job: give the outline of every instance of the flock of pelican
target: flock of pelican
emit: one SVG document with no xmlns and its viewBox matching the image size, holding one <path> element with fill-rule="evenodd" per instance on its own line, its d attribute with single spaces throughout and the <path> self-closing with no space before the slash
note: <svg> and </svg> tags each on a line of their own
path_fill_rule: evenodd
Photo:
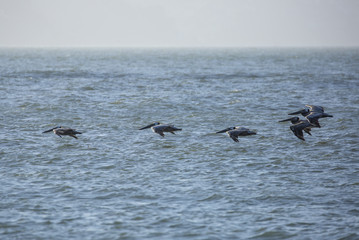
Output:
<svg viewBox="0 0 359 240">
<path fill-rule="evenodd" d="M 319 118 L 334 117 L 324 112 L 324 108 L 320 106 L 309 105 L 305 105 L 305 108 L 295 112 L 290 113 L 287 115 L 298 115 L 300 114 L 306 118 L 301 120 L 299 117 L 292 117 L 278 122 L 284 122 L 289 121 L 293 124 L 290 126 L 290 130 L 294 133 L 295 136 L 304 141 L 303 131 L 310 135 L 311 135 L 311 128 L 319 128 L 321 127 L 318 120 Z M 226 133 L 234 142 L 239 142 L 238 137 L 246 136 L 251 135 L 255 135 L 255 132 L 243 127 L 230 127 L 217 132 L 215 133 Z M 175 131 L 180 131 L 183 129 L 167 124 L 161 124 L 160 122 L 156 122 L 139 129 L 140 130 L 151 128 L 153 132 L 158 134 L 163 137 L 165 132 L 175 134 Z M 42 133 L 52 132 L 60 137 L 67 135 L 77 139 L 76 134 L 83 134 L 74 129 L 58 126 L 51 129 L 47 130 Z"/>
<path fill-rule="evenodd" d="M 304 141 L 305 141 L 303 134 L 303 131 L 310 135 L 311 135 L 311 132 L 310 132 L 312 128 L 319 128 L 321 127 L 318 120 L 319 118 L 332 117 L 334 115 L 330 115 L 324 112 L 324 108 L 320 106 L 309 105 L 305 105 L 306 108 L 300 110 L 292 113 L 287 114 L 290 115 L 296 115 L 300 114 L 306 118 L 302 120 L 298 117 L 292 117 L 284 120 L 278 121 L 280 122 L 291 121 L 292 125 L 290 127 L 291 131 L 293 132 L 295 136 Z"/>
</svg>

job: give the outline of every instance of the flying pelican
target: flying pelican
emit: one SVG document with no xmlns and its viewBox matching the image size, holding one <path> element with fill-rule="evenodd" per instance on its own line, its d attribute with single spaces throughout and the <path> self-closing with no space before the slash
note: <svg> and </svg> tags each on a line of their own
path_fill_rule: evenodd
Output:
<svg viewBox="0 0 359 240">
<path fill-rule="evenodd" d="M 148 129 L 146 128 L 151 128 L 153 132 L 154 132 L 162 136 L 162 137 L 166 136 L 164 134 L 164 132 L 169 132 L 173 134 L 176 134 L 173 132 L 177 131 L 181 131 L 182 129 L 174 127 L 173 125 L 164 124 L 160 124 L 160 122 L 156 122 L 154 123 L 149 125 L 141 128 L 138 130 Z"/>
<path fill-rule="evenodd" d="M 53 131 L 54 133 L 55 134 L 59 136 L 59 137 L 63 137 L 60 135 L 67 135 L 77 139 L 79 138 L 75 135 L 78 134 L 82 134 L 81 132 L 75 131 L 75 129 L 60 127 L 62 126 L 58 126 L 56 127 L 55 127 L 51 129 L 45 131 L 42 133 L 47 133 Z"/>
<path fill-rule="evenodd" d="M 309 105 L 305 105 L 306 108 L 303 109 L 296 112 L 290 113 L 287 115 L 293 115 L 300 114 L 308 119 L 308 121 L 316 127 L 321 127 L 318 120 L 319 118 L 332 117 L 334 116 L 324 112 L 324 108 L 320 106 Z"/>
<path fill-rule="evenodd" d="M 296 136 L 300 139 L 304 141 L 306 141 L 305 140 L 303 136 L 303 132 L 301 131 L 305 131 L 307 134 L 311 135 L 311 128 L 316 127 L 307 120 L 300 120 L 300 118 L 298 117 L 293 117 L 291 118 L 279 121 L 280 122 L 291 121 L 292 124 L 294 124 L 290 126 L 290 128 L 294 134 Z"/>
<path fill-rule="evenodd" d="M 231 139 L 236 142 L 239 142 L 238 137 L 241 136 L 255 135 L 257 133 L 249 130 L 249 129 L 242 127 L 230 127 L 228 128 L 227 128 L 217 132 L 215 133 L 222 133 L 226 132 Z"/>
</svg>

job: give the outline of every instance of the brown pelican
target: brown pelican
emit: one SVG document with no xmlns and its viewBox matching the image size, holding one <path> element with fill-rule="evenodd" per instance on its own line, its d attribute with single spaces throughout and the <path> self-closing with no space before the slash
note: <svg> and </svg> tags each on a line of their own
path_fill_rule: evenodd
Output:
<svg viewBox="0 0 359 240">
<path fill-rule="evenodd" d="M 257 133 L 249 130 L 249 129 L 242 127 L 230 127 L 228 128 L 227 128 L 217 132 L 215 133 L 222 133 L 226 132 L 231 139 L 236 142 L 239 142 L 238 137 L 241 136 L 255 135 Z"/>
<path fill-rule="evenodd" d="M 59 136 L 60 138 L 61 136 L 62 135 L 67 135 L 72 137 L 78 139 L 76 135 L 77 134 L 82 134 L 81 132 L 75 131 L 75 129 L 60 127 L 62 126 L 59 126 L 55 127 L 51 129 L 45 131 L 42 133 L 47 133 L 53 131 L 54 133 L 55 134 Z"/>
<path fill-rule="evenodd" d="M 324 112 L 324 108 L 320 106 L 309 105 L 305 105 L 306 108 L 298 111 L 296 112 L 290 113 L 287 115 L 293 115 L 300 114 L 308 119 L 308 121 L 316 127 L 321 127 L 318 120 L 319 118 L 332 117 L 334 116 L 332 115 L 330 115 Z"/>
<path fill-rule="evenodd" d="M 304 130 L 307 134 L 311 135 L 310 130 L 311 132 L 311 128 L 316 127 L 307 120 L 300 120 L 299 117 L 293 117 L 291 118 L 279 121 L 280 122 L 291 121 L 292 124 L 294 124 L 290 126 L 290 128 L 294 134 L 296 136 L 300 139 L 304 141 L 305 141 L 304 137 L 303 136 L 303 132 Z"/>
<path fill-rule="evenodd" d="M 181 131 L 182 129 L 174 127 L 173 125 L 161 124 L 159 123 L 161 122 L 156 122 L 154 123 L 149 125 L 141 128 L 138 130 L 148 129 L 146 128 L 151 128 L 153 132 L 154 132 L 162 136 L 162 137 L 166 136 L 164 134 L 164 132 L 169 132 L 173 134 L 176 134 L 173 132 L 177 131 Z"/>
</svg>

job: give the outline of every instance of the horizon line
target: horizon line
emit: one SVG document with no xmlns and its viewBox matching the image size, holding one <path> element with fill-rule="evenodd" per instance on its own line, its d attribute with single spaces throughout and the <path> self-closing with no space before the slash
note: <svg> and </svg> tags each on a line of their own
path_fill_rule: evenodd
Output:
<svg viewBox="0 0 359 240">
<path fill-rule="evenodd" d="M 264 48 L 324 48 L 359 48 L 359 45 L 250 45 L 234 46 L 215 45 L 211 46 L 189 45 L 188 46 L 182 45 L 167 45 L 169 46 L 163 45 L 164 46 L 158 45 L 132 45 L 134 46 L 128 45 L 0 45 L 0 48 L 34 48 L 32 49 L 39 48 L 56 48 L 60 49 L 71 48 L 84 48 L 82 49 L 89 48 L 87 49 L 94 48 L 101 48 L 106 49 L 104 48 L 133 49 L 192 49 L 209 49 L 213 48 L 222 49 L 235 49 Z"/>
</svg>

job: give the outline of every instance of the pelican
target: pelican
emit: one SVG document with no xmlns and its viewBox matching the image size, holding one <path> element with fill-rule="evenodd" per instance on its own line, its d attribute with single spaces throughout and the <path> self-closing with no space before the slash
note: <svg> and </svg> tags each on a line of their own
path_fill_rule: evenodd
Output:
<svg viewBox="0 0 359 240">
<path fill-rule="evenodd" d="M 291 121 L 292 124 L 294 124 L 290 126 L 290 128 L 294 134 L 296 136 L 300 139 L 304 141 L 306 141 L 305 140 L 303 136 L 303 132 L 301 131 L 305 131 L 307 134 L 311 135 L 311 131 L 310 133 L 312 127 L 316 127 L 307 120 L 302 120 L 298 117 L 293 117 L 291 118 L 279 121 L 280 122 Z"/>
<path fill-rule="evenodd" d="M 77 131 L 74 129 L 69 128 L 65 128 L 61 126 L 58 126 L 51 129 L 45 131 L 42 133 L 47 133 L 52 131 L 57 135 L 60 137 L 63 137 L 60 135 L 67 135 L 77 139 L 79 138 L 75 135 L 78 134 L 82 134 L 82 133 Z"/>
<path fill-rule="evenodd" d="M 242 127 L 230 127 L 228 128 L 227 128 L 217 132 L 215 133 L 222 133 L 226 132 L 231 139 L 236 142 L 239 142 L 238 137 L 241 136 L 255 135 L 257 133 L 249 130 L 249 129 Z"/>
<path fill-rule="evenodd" d="M 305 117 L 306 117 L 307 120 L 316 127 L 321 127 L 318 120 L 319 118 L 332 117 L 334 116 L 324 112 L 324 108 L 320 106 L 310 105 L 305 105 L 306 108 L 298 111 L 296 112 L 290 113 L 287 115 L 293 115 L 300 114 Z"/>
<path fill-rule="evenodd" d="M 153 132 L 154 132 L 162 136 L 162 137 L 166 136 L 164 134 L 164 132 L 169 132 L 173 134 L 176 134 L 173 132 L 177 131 L 181 131 L 182 129 L 174 127 L 173 125 L 163 124 L 160 123 L 160 122 L 156 122 L 141 128 L 138 130 L 148 129 L 146 128 L 151 128 Z"/>
</svg>

